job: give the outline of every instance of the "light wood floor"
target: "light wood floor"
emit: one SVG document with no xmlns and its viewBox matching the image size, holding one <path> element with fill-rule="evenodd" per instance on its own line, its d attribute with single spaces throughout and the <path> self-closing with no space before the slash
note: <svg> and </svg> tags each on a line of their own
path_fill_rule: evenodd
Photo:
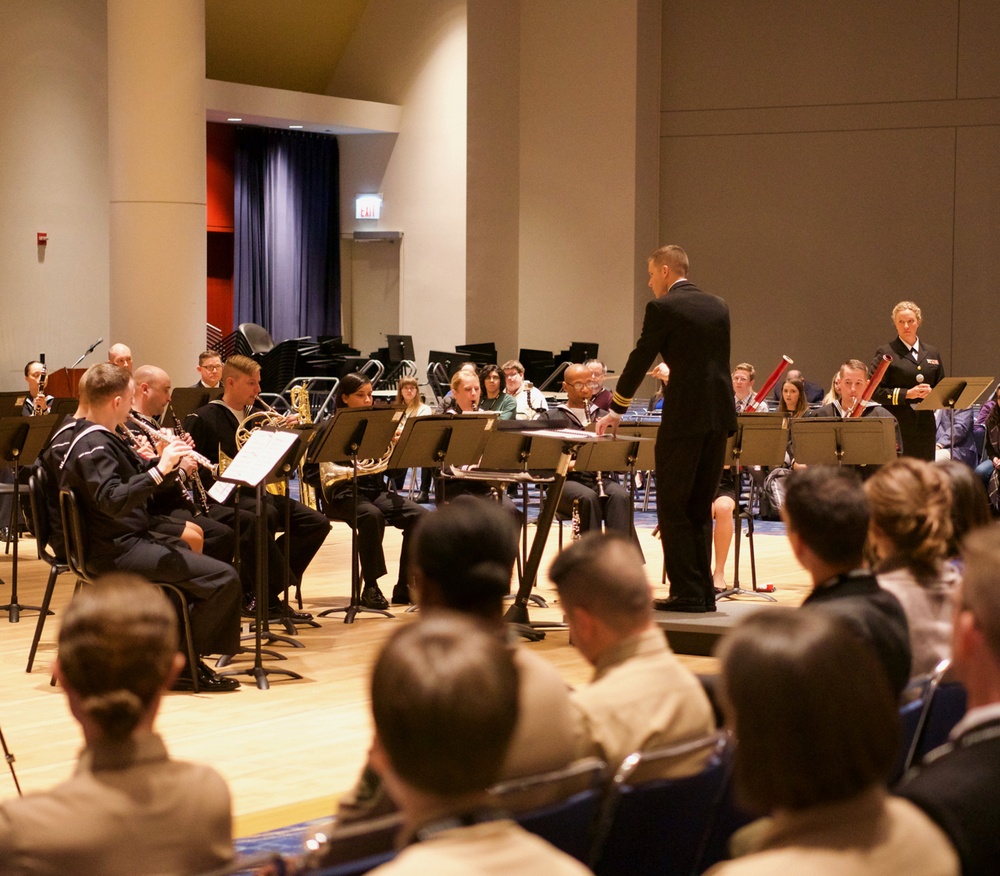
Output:
<svg viewBox="0 0 1000 876">
<path fill-rule="evenodd" d="M 244 835 L 330 814 L 338 794 L 351 786 L 364 759 L 370 735 L 367 693 L 368 670 L 383 639 L 402 623 L 412 623 L 416 615 L 397 611 L 393 620 L 364 614 L 351 626 L 337 616 L 323 620 L 321 629 L 303 628 L 300 637 L 306 649 L 278 646 L 289 658 L 279 663 L 302 674 L 303 680 L 275 680 L 266 692 L 246 682 L 237 693 L 209 695 L 171 694 L 165 700 L 157 726 L 175 757 L 211 763 L 226 777 L 232 790 L 237 835 Z M 0 614 L 0 727 L 15 758 L 17 774 L 24 792 L 46 789 L 69 776 L 82 738 L 59 689 L 48 685 L 60 615 L 73 588 L 69 574 L 60 579 L 32 674 L 24 671 L 37 613 L 25 612 L 17 624 L 8 623 L 6 613 Z M 307 573 L 303 589 L 307 609 L 314 613 L 346 602 L 349 594 L 349 528 L 337 523 Z M 755 535 L 759 584 L 774 583 L 781 604 L 798 605 L 808 591 L 807 576 L 791 555 L 785 536 Z M 590 669 L 570 644 L 566 632 L 550 632 L 543 642 L 527 645 L 550 659 L 570 685 L 588 680 Z M 20 542 L 19 603 L 39 604 L 48 570 L 36 557 L 34 541 L 24 537 Z M 558 550 L 553 529 L 537 591 L 551 604 L 547 609 L 531 608 L 532 620 L 561 620 L 554 588 L 543 573 Z M 639 533 L 657 595 L 667 595 L 660 583 L 661 547 L 648 530 Z M 9 602 L 11 557 L 0 553 L 0 601 Z M 388 566 L 395 569 L 400 541 L 398 530 L 388 529 L 385 539 Z M 713 658 L 683 657 L 694 671 L 714 671 Z M 9 774 L 0 763 L 0 799 L 15 795 Z M 749 556 L 746 550 L 741 557 L 743 584 L 749 588 Z"/>
</svg>

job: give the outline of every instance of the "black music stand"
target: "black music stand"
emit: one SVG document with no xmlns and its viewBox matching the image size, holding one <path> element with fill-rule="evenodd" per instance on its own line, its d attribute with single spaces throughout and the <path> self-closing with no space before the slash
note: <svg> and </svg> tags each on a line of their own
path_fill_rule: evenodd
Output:
<svg viewBox="0 0 1000 876">
<path fill-rule="evenodd" d="M 591 443 L 615 441 L 610 436 L 602 437 L 576 430 L 540 430 L 532 432 L 532 439 L 539 441 L 545 440 L 557 442 L 560 449 L 559 459 L 555 469 L 552 483 L 548 488 L 536 522 L 536 532 L 515 599 L 505 614 L 505 620 L 513 625 L 520 634 L 532 640 L 539 640 L 544 637 L 544 632 L 533 628 L 528 615 L 528 601 L 537 577 L 549 532 L 561 498 L 570 462 L 582 445 Z"/>
<path fill-rule="evenodd" d="M 617 432 L 618 438 L 635 437 L 646 439 L 639 444 L 637 458 L 629 479 L 629 490 L 634 506 L 635 500 L 635 472 L 655 472 L 656 465 L 655 458 L 655 441 L 659 428 L 660 415 L 657 411 L 656 422 L 635 422 L 629 423 L 623 422 L 619 427 Z M 645 482 L 643 487 L 644 491 L 643 509 L 644 513 L 648 508 L 651 475 Z M 664 583 L 666 574 L 664 565 L 663 578 Z"/>
<path fill-rule="evenodd" d="M 252 433 L 249 439 L 223 474 L 216 479 L 224 484 L 250 487 L 255 490 L 255 510 L 257 533 L 255 631 L 255 655 L 253 667 L 246 669 L 231 669 L 222 671 L 224 675 L 246 674 L 254 678 L 259 689 L 269 689 L 268 674 L 279 674 L 300 680 L 302 676 L 290 670 L 277 668 L 264 668 L 262 661 L 262 645 L 267 622 L 268 589 L 268 572 L 266 551 L 267 529 L 264 492 L 269 479 L 281 476 L 286 469 L 295 465 L 301 442 L 298 436 L 288 431 L 258 429 Z M 228 497 L 217 492 L 213 497 L 220 501 Z M 270 639 L 279 638 L 269 634 Z"/>
<path fill-rule="evenodd" d="M 21 496 L 20 472 L 23 467 L 32 465 L 62 421 L 62 417 L 49 415 L 33 417 L 13 416 L 0 418 L 0 461 L 13 464 L 13 495 L 12 516 L 14 530 L 12 534 L 13 543 L 10 603 L 0 606 L 0 611 L 8 611 L 10 623 L 18 623 L 21 610 L 42 611 L 41 607 L 19 604 L 17 595 L 19 544 L 18 529 L 20 520 Z"/>
<path fill-rule="evenodd" d="M 896 421 L 893 417 L 849 418 L 800 418 L 790 419 L 790 424 L 795 461 L 807 465 L 838 465 L 875 466 L 885 464 L 897 457 L 896 440 Z"/>
<path fill-rule="evenodd" d="M 783 465 L 788 442 L 787 419 L 784 415 L 767 413 L 738 414 L 736 432 L 727 442 L 725 461 L 735 470 L 736 504 L 734 515 L 737 530 L 734 534 L 734 577 L 733 586 L 718 594 L 716 599 L 726 599 L 742 595 L 755 596 L 776 603 L 775 598 L 767 594 L 775 589 L 772 585 L 759 589 L 757 585 L 753 533 L 753 517 L 752 513 L 755 485 L 752 479 L 748 505 L 744 508 L 740 502 L 742 469 L 747 466 L 776 467 Z M 747 535 L 750 547 L 752 590 L 742 589 L 739 582 L 740 558 L 740 543 L 743 531 L 742 519 L 747 519 Z"/>
<path fill-rule="evenodd" d="M 618 434 L 610 441 L 586 444 L 578 448 L 574 470 L 580 472 L 624 472 L 629 474 L 629 494 L 632 513 L 630 520 L 630 533 L 635 536 L 634 507 L 634 475 L 643 445 L 648 445 L 648 454 L 653 452 L 654 440 L 650 437 L 631 435 L 625 435 L 620 428 Z M 593 431 L 593 423 L 587 431 Z"/>
<path fill-rule="evenodd" d="M 950 456 L 954 459 L 954 439 L 955 411 L 970 409 L 994 382 L 994 377 L 951 377 L 942 379 L 922 401 L 911 409 L 919 411 L 944 409 L 951 411 L 950 424 Z"/>
<path fill-rule="evenodd" d="M 366 612 L 392 618 L 393 614 L 387 610 L 369 608 L 361 604 L 361 579 L 357 525 L 359 497 L 358 484 L 358 459 L 380 459 L 392 442 L 402 412 L 394 409 L 377 409 L 367 408 L 344 408 L 338 411 L 333 419 L 314 439 L 310 448 L 308 462 L 318 464 L 324 462 L 341 463 L 348 460 L 352 465 L 353 504 L 351 568 L 351 597 L 347 606 L 328 609 L 319 613 L 322 618 L 343 611 L 345 615 L 345 623 L 353 623 L 358 613 Z"/>
<path fill-rule="evenodd" d="M 19 391 L 8 391 L 0 392 L 0 417 L 10 417 L 22 415 L 22 411 L 24 402 L 28 396 L 27 389 Z"/>
<path fill-rule="evenodd" d="M 207 388 L 199 385 L 191 387 L 174 387 L 171 391 L 171 399 L 169 405 L 173 410 L 179 421 L 183 423 L 187 416 L 197 409 L 222 396 L 222 387 Z M 163 419 L 167 418 L 165 413 Z"/>
<path fill-rule="evenodd" d="M 414 465 L 439 469 L 437 480 L 439 490 L 438 499 L 443 502 L 445 498 L 445 479 L 439 470 L 446 466 L 455 467 L 477 465 L 481 459 L 488 435 L 495 427 L 497 416 L 493 411 L 469 415 L 447 414 L 408 419 L 396 446 L 390 465 L 399 468 L 403 460 L 425 460 L 421 462 L 410 462 L 410 468 Z M 413 455 L 402 456 L 404 450 Z"/>
</svg>

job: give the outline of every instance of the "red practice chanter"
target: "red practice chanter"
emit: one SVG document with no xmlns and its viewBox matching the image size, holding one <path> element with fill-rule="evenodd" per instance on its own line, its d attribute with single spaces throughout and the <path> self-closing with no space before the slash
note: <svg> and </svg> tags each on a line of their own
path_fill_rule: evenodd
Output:
<svg viewBox="0 0 1000 876">
<path fill-rule="evenodd" d="M 793 364 L 793 360 L 786 355 L 782 355 L 782 360 L 767 379 L 761 388 L 750 402 L 746 406 L 744 412 L 747 413 L 755 411 L 760 404 L 775 385 L 787 367 Z"/>
<path fill-rule="evenodd" d="M 848 413 L 847 418 L 856 418 L 861 416 L 865 407 L 865 403 L 869 401 L 883 378 L 892 360 L 891 355 L 885 354 L 882 360 L 872 375 L 861 396 L 855 403 L 850 412 Z"/>
</svg>

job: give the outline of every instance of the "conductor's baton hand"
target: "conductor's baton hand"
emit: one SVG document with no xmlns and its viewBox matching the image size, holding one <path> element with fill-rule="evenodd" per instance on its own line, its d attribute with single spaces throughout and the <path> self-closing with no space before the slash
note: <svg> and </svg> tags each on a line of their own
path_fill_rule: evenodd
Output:
<svg viewBox="0 0 1000 876">
<path fill-rule="evenodd" d="M 610 410 L 607 415 L 596 422 L 595 431 L 598 436 L 603 436 L 609 431 L 612 436 L 617 436 L 617 432 L 622 418 L 621 414 Z"/>
</svg>

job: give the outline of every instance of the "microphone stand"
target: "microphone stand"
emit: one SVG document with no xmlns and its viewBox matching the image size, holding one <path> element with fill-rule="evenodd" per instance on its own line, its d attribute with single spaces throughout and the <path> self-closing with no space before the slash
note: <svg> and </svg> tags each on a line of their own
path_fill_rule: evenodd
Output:
<svg viewBox="0 0 1000 876">
<path fill-rule="evenodd" d="M 99 344 L 103 342 L 103 338 L 100 338 L 92 344 L 69 368 L 74 368 L 78 365 L 89 355 L 96 349 Z"/>
</svg>

